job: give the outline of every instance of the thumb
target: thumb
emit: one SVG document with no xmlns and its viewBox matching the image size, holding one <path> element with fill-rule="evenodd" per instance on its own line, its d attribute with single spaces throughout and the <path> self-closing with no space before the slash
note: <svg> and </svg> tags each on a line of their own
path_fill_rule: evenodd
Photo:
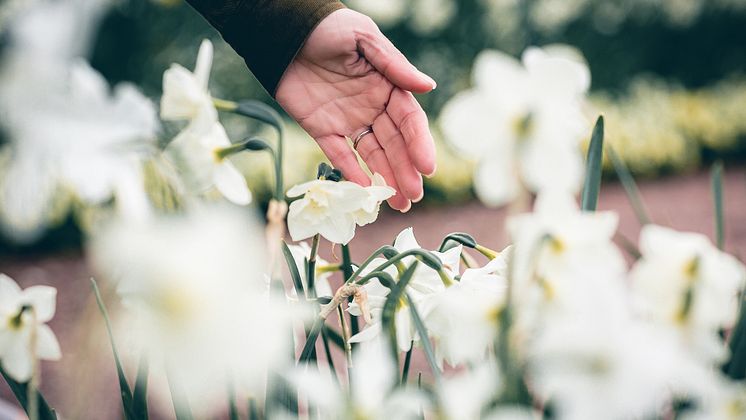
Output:
<svg viewBox="0 0 746 420">
<path fill-rule="evenodd" d="M 406 58 L 376 27 L 373 31 L 360 34 L 357 43 L 359 51 L 376 70 L 381 73 L 393 84 L 403 90 L 419 93 L 427 93 L 436 88 L 437 84 L 431 77 L 420 71 L 413 65 Z"/>
</svg>

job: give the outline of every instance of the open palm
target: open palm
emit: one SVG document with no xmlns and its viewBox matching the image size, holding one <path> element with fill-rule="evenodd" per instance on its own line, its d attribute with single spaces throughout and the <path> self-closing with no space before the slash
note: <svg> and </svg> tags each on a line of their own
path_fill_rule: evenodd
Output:
<svg viewBox="0 0 746 420">
<path fill-rule="evenodd" d="M 326 17 L 312 33 L 301 51 L 288 68 L 279 85 L 276 96 L 279 103 L 316 141 L 334 166 L 341 170 L 347 179 L 365 185 L 371 183 L 345 138 L 354 138 L 371 126 L 374 133 L 363 136 L 356 150 L 372 172 L 380 173 L 398 193 L 388 201 L 393 208 L 404 211 L 423 196 L 422 174 L 429 175 L 435 171 L 435 151 L 426 116 L 411 92 L 427 93 L 435 88 L 435 82 L 412 66 L 368 17 L 350 10 L 339 10 Z"/>
</svg>

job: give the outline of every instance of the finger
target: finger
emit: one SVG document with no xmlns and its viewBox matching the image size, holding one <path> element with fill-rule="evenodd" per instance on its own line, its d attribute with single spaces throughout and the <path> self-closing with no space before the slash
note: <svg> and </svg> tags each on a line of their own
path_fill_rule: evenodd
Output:
<svg viewBox="0 0 746 420">
<path fill-rule="evenodd" d="M 411 93 L 398 89 L 394 89 L 387 107 L 387 112 L 400 131 L 407 146 L 409 156 L 416 169 L 427 176 L 431 176 L 436 171 L 436 154 L 434 142 L 429 126 L 427 116 Z"/>
<path fill-rule="evenodd" d="M 411 202 L 404 196 L 398 183 L 384 151 L 380 145 L 375 135 L 371 133 L 362 138 L 358 144 L 357 151 L 373 173 L 378 173 L 383 176 L 388 186 L 392 187 L 396 190 L 396 194 L 387 201 L 392 208 L 405 212 L 411 208 Z"/>
<path fill-rule="evenodd" d="M 398 128 L 391 119 L 388 114 L 384 112 L 376 119 L 373 125 L 373 129 L 378 140 L 385 153 L 391 168 L 404 196 L 413 202 L 417 202 L 421 200 L 423 196 L 423 184 L 421 175 L 411 162 L 405 142 Z"/>
<path fill-rule="evenodd" d="M 354 153 L 347 143 L 346 137 L 341 136 L 331 135 L 320 138 L 316 140 L 324 153 L 335 168 L 340 170 L 346 179 L 364 186 L 370 186 L 370 179 L 360 166 Z"/>
<path fill-rule="evenodd" d="M 376 28 L 375 31 L 360 33 L 357 41 L 358 49 L 367 61 L 395 85 L 405 90 L 420 93 L 427 93 L 436 88 L 437 84 L 432 78 L 418 70 L 415 66 L 411 64 L 401 52 Z"/>
</svg>

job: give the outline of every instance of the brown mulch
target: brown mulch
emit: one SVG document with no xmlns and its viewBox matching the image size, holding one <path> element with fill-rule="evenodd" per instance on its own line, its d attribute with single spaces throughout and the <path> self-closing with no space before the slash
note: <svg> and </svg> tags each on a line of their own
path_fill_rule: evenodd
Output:
<svg viewBox="0 0 746 420">
<path fill-rule="evenodd" d="M 113 362 L 103 326 L 90 291 L 89 280 L 90 272 L 81 254 L 73 253 L 31 259 L 0 257 L 0 270 L 14 278 L 24 287 L 36 284 L 46 284 L 56 286 L 59 292 L 57 314 L 51 325 L 58 335 L 64 356 L 61 362 L 44 364 L 43 390 L 50 401 L 67 419 L 118 419 L 118 389 Z M 360 261 L 380 245 L 392 242 L 398 232 L 411 225 L 422 246 L 431 249 L 437 247 L 444 235 L 461 230 L 470 233 L 481 243 L 494 249 L 501 249 L 507 244 L 503 227 L 506 211 L 487 208 L 476 202 L 451 206 L 419 207 L 406 215 L 384 210 L 378 222 L 360 229 L 351 246 L 354 261 Z M 642 193 L 653 222 L 680 229 L 713 235 L 713 207 L 708 173 L 690 175 L 640 182 Z M 725 185 L 726 246 L 728 251 L 738 256 L 746 256 L 746 168 L 728 169 Z M 615 209 L 620 215 L 620 233 L 636 242 L 640 227 L 620 184 L 608 183 L 603 186 L 599 209 Z M 322 257 L 333 260 L 335 253 L 327 243 L 321 246 Z M 0 384 L 0 399 L 13 400 L 4 384 Z M 426 366 L 420 359 L 413 368 L 427 370 Z"/>
</svg>

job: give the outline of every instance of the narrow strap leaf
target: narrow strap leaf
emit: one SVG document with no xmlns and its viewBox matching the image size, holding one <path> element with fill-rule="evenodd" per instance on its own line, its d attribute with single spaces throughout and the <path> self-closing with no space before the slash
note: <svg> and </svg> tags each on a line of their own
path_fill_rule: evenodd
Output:
<svg viewBox="0 0 746 420">
<path fill-rule="evenodd" d="M 305 299 L 305 292 L 301 275 L 293 257 L 292 252 L 289 248 L 288 244 L 284 240 L 282 244 L 282 249 L 287 265 L 289 269 L 291 278 L 298 294 L 302 299 Z"/>
<path fill-rule="evenodd" d="M 5 380 L 18 402 L 27 414 L 29 414 L 28 385 L 24 383 L 20 383 L 16 381 L 9 376 L 0 367 L 0 374 Z M 41 393 L 37 389 L 36 393 L 38 405 L 37 409 L 40 420 L 58 420 L 55 411 L 49 405 Z"/>
<path fill-rule="evenodd" d="M 723 171 L 724 169 L 722 161 L 718 161 L 713 165 L 711 177 L 715 220 L 715 230 L 716 244 L 720 250 L 724 250 L 725 236 L 725 231 L 723 185 Z"/>
<path fill-rule="evenodd" d="M 128 420 L 133 420 L 137 418 L 133 410 L 133 395 L 127 380 L 116 345 L 108 313 L 101 297 L 100 292 L 95 279 L 91 278 L 91 284 L 98 307 L 104 319 L 105 325 L 115 361 L 119 381 L 121 397 L 125 416 Z"/>
<path fill-rule="evenodd" d="M 322 329 L 324 324 L 324 320 L 318 317 L 314 322 L 312 327 L 308 333 L 307 336 L 306 342 L 299 358 L 298 363 L 306 363 L 314 358 L 315 358 L 315 351 L 316 341 Z"/>
<path fill-rule="evenodd" d="M 401 276 L 398 282 L 391 285 L 383 285 L 390 288 L 390 292 L 386 298 L 382 311 L 381 317 L 382 329 L 389 333 L 389 343 L 392 347 L 392 354 L 395 360 L 398 360 L 398 350 L 395 318 L 396 316 L 396 310 L 400 307 L 400 303 L 405 296 L 405 290 L 412 278 L 420 262 L 416 261 L 409 266 Z"/>
<path fill-rule="evenodd" d="M 425 326 L 411 298 L 408 294 L 404 294 L 409 302 L 409 307 L 410 313 L 419 336 L 420 336 L 420 343 L 421 343 L 434 376 L 436 383 L 440 380 L 440 372 L 430 340 Z"/>
<path fill-rule="evenodd" d="M 147 394 L 149 370 L 149 362 L 146 355 L 144 353 L 140 359 L 135 386 L 133 392 L 132 410 L 137 419 L 147 420 L 149 417 L 148 413 Z"/>
<path fill-rule="evenodd" d="M 414 343 L 412 341 L 412 346 L 409 351 L 406 352 L 402 373 L 400 384 L 404 385 L 407 383 L 413 350 L 413 345 Z"/>
<path fill-rule="evenodd" d="M 600 191 L 603 165 L 604 122 L 603 116 L 599 116 L 594 128 L 587 156 L 585 182 L 582 195 L 582 210 L 591 212 L 596 210 Z"/>
<path fill-rule="evenodd" d="M 638 186 L 625 162 L 619 157 L 614 149 L 610 145 L 605 148 L 617 176 L 625 191 L 628 199 L 640 224 L 645 225 L 651 223 L 651 219 L 647 212 Z"/>
</svg>

